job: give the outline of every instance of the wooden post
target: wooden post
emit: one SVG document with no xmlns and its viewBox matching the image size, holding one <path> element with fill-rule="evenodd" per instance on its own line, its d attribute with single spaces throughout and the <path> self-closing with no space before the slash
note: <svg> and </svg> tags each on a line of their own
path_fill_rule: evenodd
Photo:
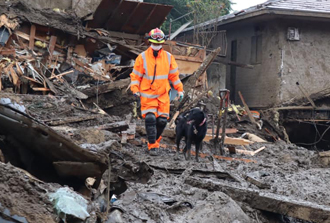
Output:
<svg viewBox="0 0 330 223">
<path fill-rule="evenodd" d="M 49 59 L 51 62 L 53 54 L 55 48 L 57 37 L 55 36 L 51 36 L 49 46 Z"/>
<path fill-rule="evenodd" d="M 34 49 L 34 42 L 36 30 L 36 26 L 35 25 L 31 25 L 30 33 L 29 42 L 29 49 L 32 50 Z"/>
</svg>

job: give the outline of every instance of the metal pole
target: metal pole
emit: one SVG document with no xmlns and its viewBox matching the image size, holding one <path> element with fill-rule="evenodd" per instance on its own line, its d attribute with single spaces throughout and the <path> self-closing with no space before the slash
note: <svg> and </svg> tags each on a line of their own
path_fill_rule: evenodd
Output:
<svg viewBox="0 0 330 223">
<path fill-rule="evenodd" d="M 168 39 L 170 40 L 171 33 L 171 29 L 172 19 L 170 19 L 169 32 Z"/>
</svg>

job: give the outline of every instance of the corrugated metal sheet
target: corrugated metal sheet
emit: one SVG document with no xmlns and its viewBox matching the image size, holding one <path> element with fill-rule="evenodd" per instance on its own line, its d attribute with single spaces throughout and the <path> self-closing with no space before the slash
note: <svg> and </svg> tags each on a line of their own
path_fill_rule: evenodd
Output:
<svg viewBox="0 0 330 223">
<path fill-rule="evenodd" d="M 160 27 L 166 18 L 173 6 L 167 5 L 154 4 L 141 2 L 122 0 L 103 0 L 95 11 L 93 16 L 93 20 L 88 23 L 88 27 L 95 28 L 103 28 L 110 31 L 115 31 L 142 35 L 148 32 L 152 29 L 156 27 Z"/>
</svg>

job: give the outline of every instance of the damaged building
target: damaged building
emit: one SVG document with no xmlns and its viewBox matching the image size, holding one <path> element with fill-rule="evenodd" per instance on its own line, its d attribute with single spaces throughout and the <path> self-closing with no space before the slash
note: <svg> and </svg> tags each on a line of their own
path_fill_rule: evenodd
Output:
<svg viewBox="0 0 330 223">
<path fill-rule="evenodd" d="M 257 109 L 263 109 L 280 107 L 279 111 L 286 122 L 288 133 L 291 137 L 293 142 L 297 142 L 313 144 L 317 130 L 323 132 L 326 128 L 319 126 L 315 133 L 315 127 L 309 123 L 305 124 L 301 123 L 305 121 L 313 123 L 315 121 L 322 125 L 329 121 L 329 74 L 330 70 L 329 63 L 329 44 L 328 37 L 330 33 L 329 24 L 330 6 L 328 1 L 319 1 L 272 0 L 213 20 L 197 26 L 208 27 L 210 23 L 217 23 L 217 30 L 209 47 L 213 48 L 220 47 L 224 50 L 219 56 L 219 61 L 208 74 L 208 79 L 214 83 L 214 79 L 222 80 L 216 87 L 217 89 L 226 88 L 231 91 L 230 97 L 233 103 L 241 103 L 238 92 L 242 93 L 247 104 L 251 107 Z M 177 39 L 181 41 L 193 42 L 194 26 L 184 30 Z M 306 129 L 297 134 L 295 129 Z M 328 148 L 328 143 L 324 143 L 321 147 Z M 324 138 L 329 138 L 328 133 Z"/>
<path fill-rule="evenodd" d="M 326 17 L 329 7 L 324 1 L 322 13 L 320 4 L 304 3 L 300 1 L 271 1 L 235 14 L 225 15 L 219 23 L 221 37 L 212 42 L 212 50 L 184 39 L 189 37 L 189 28 L 176 38 L 182 41 L 167 40 L 163 47 L 176 58 L 186 95 L 180 103 L 175 100 L 175 94 L 171 94 L 171 109 L 169 122 L 162 136 L 159 156 L 153 157 L 146 152 L 147 139 L 144 121 L 141 116 L 139 101 L 129 92 L 130 78 L 135 58 L 148 47 L 145 36 L 151 29 L 162 25 L 173 6 L 125 0 L 80 0 L 58 1 L 1 1 L 0 6 L 0 222 L 21 223 L 60 223 L 64 222 L 107 223 L 134 222 L 138 223 L 179 222 L 190 223 L 211 222 L 274 223 L 281 222 L 330 223 L 330 194 L 328 188 L 330 180 L 330 156 L 326 135 L 329 128 L 328 97 L 326 81 L 312 79 L 313 75 L 326 75 L 326 40 L 317 38 L 326 36 Z M 194 107 L 200 107 L 206 114 L 207 127 L 199 162 L 186 160 L 181 153 L 184 143 L 179 147 L 180 153 L 176 158 L 175 118 Z M 320 133 L 312 140 L 317 149 L 289 142 L 299 127 L 286 124 L 289 120 L 315 122 Z M 218 91 L 225 86 L 230 89 L 232 103 Z M 306 9 L 312 7 L 317 11 L 312 14 Z M 316 56 L 302 63 L 304 57 L 309 58 L 312 54 Z M 304 131 L 299 131 L 298 140 L 302 137 Z M 306 68 L 310 75 L 300 73 Z M 298 9 L 285 10 L 289 5 Z M 300 71 L 299 79 L 292 78 Z M 196 156 L 194 146 L 190 154 Z"/>
</svg>

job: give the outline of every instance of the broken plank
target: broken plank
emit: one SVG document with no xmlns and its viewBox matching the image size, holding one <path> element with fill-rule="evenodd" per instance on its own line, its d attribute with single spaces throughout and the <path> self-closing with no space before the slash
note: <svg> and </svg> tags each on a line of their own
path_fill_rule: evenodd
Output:
<svg viewBox="0 0 330 223">
<path fill-rule="evenodd" d="M 30 37 L 29 35 L 25 33 L 18 30 L 15 30 L 15 35 L 21 38 L 29 41 Z M 37 40 L 48 43 L 50 42 L 45 38 L 37 36 L 35 36 L 35 40 Z M 56 44 L 55 46 L 60 49 L 64 49 L 67 48 L 60 45 Z"/>
<path fill-rule="evenodd" d="M 239 131 L 235 128 L 229 128 L 231 129 L 227 128 L 225 132 L 227 134 L 234 134 L 238 132 Z M 207 132 L 207 134 L 212 134 L 212 129 L 208 129 Z M 219 133 L 222 133 L 222 129 L 221 130 L 220 128 Z"/>
<path fill-rule="evenodd" d="M 32 50 L 34 49 L 35 40 L 34 42 L 36 31 L 36 27 L 35 25 L 31 25 L 30 31 L 30 35 L 28 41 L 29 39 L 29 49 Z"/>
<path fill-rule="evenodd" d="M 46 88 L 31 88 L 35 91 L 50 91 L 50 89 Z"/>
<path fill-rule="evenodd" d="M 202 76 L 207 69 L 213 61 L 218 54 L 220 53 L 221 49 L 220 47 L 210 53 L 205 59 L 201 65 L 198 69 L 194 74 L 193 76 L 188 79 L 188 83 L 185 84 L 187 85 L 194 86 L 194 85 L 200 76 Z"/>
<path fill-rule="evenodd" d="M 252 141 L 241 138 L 235 138 L 229 137 L 225 137 L 225 142 L 224 142 L 225 144 L 236 145 L 247 145 L 255 143 L 253 142 Z M 211 140 L 212 139 L 213 139 L 212 135 L 206 135 L 203 141 L 206 141 L 207 142 Z"/>
<path fill-rule="evenodd" d="M 263 189 L 270 189 L 271 187 L 270 185 L 265 183 L 258 180 L 252 176 L 247 175 L 246 174 L 245 179 L 252 184 L 256 185 L 258 188 Z"/>
<path fill-rule="evenodd" d="M 317 223 L 330 223 L 330 206 L 321 205 L 303 200 L 298 200 L 291 197 L 288 197 L 272 193 L 263 193 L 257 190 L 231 185 L 221 182 L 215 182 L 210 180 L 191 177 L 185 179 L 185 183 L 191 186 L 203 189 L 208 189 L 212 188 L 213 191 L 219 191 L 223 192 L 229 196 L 236 201 L 240 202 L 244 202 L 248 204 L 253 208 L 261 210 L 280 214 L 300 219 Z"/>
<path fill-rule="evenodd" d="M 53 162 L 53 165 L 55 169 L 59 176 L 64 177 L 76 177 L 84 180 L 89 177 L 94 177 L 98 178 L 101 177 L 102 173 L 100 166 L 95 163 L 91 162 L 81 162 L 63 161 L 59 161 L 57 162 Z"/>
<path fill-rule="evenodd" d="M 260 152 L 266 148 L 265 146 L 262 147 L 252 153 L 252 157 L 253 156 Z"/>
<path fill-rule="evenodd" d="M 16 56 L 16 52 L 15 49 L 11 49 L 3 48 L 5 49 L 1 49 L 0 54 L 1 55 L 7 55 Z"/>
<path fill-rule="evenodd" d="M 217 177 L 219 179 L 229 180 L 232 181 L 236 181 L 236 179 L 232 177 L 232 175 L 227 172 L 221 171 L 212 171 L 196 169 L 193 169 L 191 173 L 191 175 L 203 175 L 203 177 L 212 175 Z M 151 167 L 158 170 L 162 170 L 173 174 L 181 174 L 188 169 L 178 168 L 164 167 L 151 164 L 147 164 Z"/>
<path fill-rule="evenodd" d="M 56 78 L 62 77 L 63 76 L 74 72 L 74 70 L 69 70 L 71 71 L 67 71 L 62 73 L 55 76 L 50 77 L 49 80 Z"/>
<path fill-rule="evenodd" d="M 242 95 L 240 91 L 238 91 L 238 93 L 243 104 L 245 108 L 245 112 L 246 111 L 251 122 L 251 123 L 255 123 L 256 125 L 256 122 L 253 116 L 252 115 L 252 114 Z"/>
<path fill-rule="evenodd" d="M 172 118 L 169 125 L 171 129 L 172 128 L 175 128 L 175 121 L 178 116 L 179 116 L 180 112 L 178 111 L 177 111 L 176 112 Z"/>
<path fill-rule="evenodd" d="M 17 74 L 13 68 L 13 66 L 10 66 L 9 71 L 10 69 L 10 73 L 12 77 L 13 83 L 15 86 L 19 86 L 19 78 Z"/>
<path fill-rule="evenodd" d="M 100 85 L 89 88 L 86 89 L 82 91 L 85 94 L 89 97 L 106 93 L 113 91 L 117 89 L 122 89 L 127 87 L 130 83 L 130 78 L 126 78 L 128 79 L 124 79 L 113 82 Z"/>
<path fill-rule="evenodd" d="M 128 123 L 125 121 L 121 121 L 119 122 L 118 122 L 102 125 L 98 127 L 98 129 L 103 130 L 105 130 L 113 132 L 119 132 L 127 130 L 129 127 Z"/>
<path fill-rule="evenodd" d="M 95 119 L 99 117 L 99 115 L 88 115 L 90 116 L 74 117 L 69 117 L 59 120 L 47 120 L 43 122 L 45 122 L 50 126 L 55 126 L 62 125 L 70 123 L 74 123 L 84 121 L 91 120 Z"/>
</svg>

